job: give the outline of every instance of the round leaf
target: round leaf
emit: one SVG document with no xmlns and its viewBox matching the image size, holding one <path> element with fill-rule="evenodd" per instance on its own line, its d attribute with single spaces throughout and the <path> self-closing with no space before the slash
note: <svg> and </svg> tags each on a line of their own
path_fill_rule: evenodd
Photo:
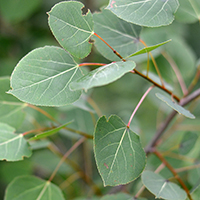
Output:
<svg viewBox="0 0 200 200">
<path fill-rule="evenodd" d="M 114 62 L 104 66 L 98 68 L 94 70 L 82 77 L 76 80 L 70 84 L 70 88 L 73 90 L 78 90 L 83 89 L 87 90 L 93 87 L 95 87 L 105 85 L 115 81 L 116 80 L 123 76 L 124 74 L 129 72 L 135 68 L 136 66 L 134 61 L 130 61 L 122 62 L 124 61 L 120 61 L 118 62 Z"/>
<path fill-rule="evenodd" d="M 111 186 L 126 184 L 134 180 L 141 174 L 144 169 L 146 162 L 146 158 L 145 153 L 141 145 L 140 141 L 139 136 L 129 129 L 126 126 L 122 120 L 117 116 L 112 116 L 107 120 L 105 115 L 98 120 L 95 131 L 94 136 L 94 150 L 96 162 L 99 172 L 103 180 L 104 186 L 110 185 Z"/>
<path fill-rule="evenodd" d="M 187 196 L 184 190 L 183 190 L 177 185 L 168 181 L 158 174 L 156 174 L 150 171 L 146 171 L 142 173 L 142 180 L 146 188 L 156 196 L 156 198 L 162 198 L 168 200 L 184 200 Z"/>
<path fill-rule="evenodd" d="M 30 148 L 29 150 L 29 145 L 25 139 L 24 138 L 22 134 L 14 134 L 15 129 L 6 124 L 2 123 L 0 123 L 0 160 L 14 161 L 23 160 L 24 157 L 30 157 L 31 155 L 32 154 Z"/>
<path fill-rule="evenodd" d="M 83 4 L 79 2 L 69 1 L 65 1 L 59 3 L 54 6 L 48 14 L 49 14 L 49 20 L 48 20 L 50 28 L 53 34 L 60 44 L 63 47 L 73 55 L 76 57 L 80 58 L 84 58 L 85 57 L 90 53 L 92 45 L 88 42 L 92 34 L 93 36 L 93 20 L 92 15 L 90 11 L 88 11 L 86 15 L 82 14 L 82 13 L 81 9 L 85 6 Z"/>
<path fill-rule="evenodd" d="M 174 16 L 173 15 L 176 11 L 178 8 L 179 4 L 178 0 L 159 0 L 161 1 L 155 0 L 114 0 L 110 0 L 107 9 L 111 10 L 112 12 L 120 18 L 132 23 L 137 24 L 143 26 L 156 27 L 170 24 L 174 20 Z"/>
<path fill-rule="evenodd" d="M 28 200 L 52 200 L 64 200 L 63 194 L 62 193 L 60 189 L 55 185 L 48 181 L 43 180 L 33 176 L 22 176 L 14 179 L 8 186 L 6 190 L 6 192 L 4 200 L 23 200 L 21 199 Z"/>
<path fill-rule="evenodd" d="M 81 95 L 81 91 L 70 91 L 69 86 L 70 82 L 80 77 L 81 73 L 79 70 L 78 66 L 73 59 L 67 52 L 60 48 L 51 46 L 47 46 L 45 47 L 36 49 L 32 51 L 23 58 L 21 60 L 17 65 L 11 77 L 11 85 L 12 89 L 7 93 L 11 93 L 22 101 L 32 104 L 46 106 L 60 106 L 72 103 L 78 99 Z"/>
</svg>

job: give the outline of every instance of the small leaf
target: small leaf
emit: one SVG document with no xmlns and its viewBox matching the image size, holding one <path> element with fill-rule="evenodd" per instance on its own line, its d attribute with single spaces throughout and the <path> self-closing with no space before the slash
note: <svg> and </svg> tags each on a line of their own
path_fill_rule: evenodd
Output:
<svg viewBox="0 0 200 200">
<path fill-rule="evenodd" d="M 82 77 L 78 79 L 70 84 L 70 88 L 73 90 L 78 90 L 83 89 L 87 90 L 93 87 L 95 87 L 105 85 L 110 83 L 113 82 L 121 77 L 126 73 L 129 72 L 135 68 L 136 66 L 134 61 L 130 61 L 122 62 L 124 61 L 120 61 L 118 62 L 114 62 L 104 66 L 98 68 L 94 70 Z"/>
<path fill-rule="evenodd" d="M 178 0 L 159 0 L 161 1 L 155 0 L 124 0 L 110 0 L 107 9 L 111 10 L 112 12 L 120 18 L 129 22 L 143 26 L 156 27 L 165 25 L 169 25 L 174 19 L 174 14 L 178 8 L 179 4 Z"/>
<path fill-rule="evenodd" d="M 90 53 L 92 45 L 89 41 L 90 38 L 93 34 L 93 20 L 92 15 L 90 11 L 88 11 L 86 15 L 83 15 L 81 10 L 84 6 L 83 4 L 79 2 L 69 1 L 65 1 L 59 3 L 54 6 L 48 14 L 49 14 L 49 18 L 48 20 L 50 28 L 55 37 L 63 48 L 64 48 L 68 51 L 74 56 L 79 58 L 83 58 L 85 57 Z"/>
<path fill-rule="evenodd" d="M 177 185 L 168 181 L 158 174 L 156 174 L 150 171 L 144 171 L 142 174 L 142 179 L 143 183 L 148 190 L 156 196 L 156 198 L 162 198 L 166 200 L 184 200 L 187 196 L 184 190 L 183 190 Z"/>
<path fill-rule="evenodd" d="M 8 93 L 12 94 L 21 100 L 31 104 L 46 106 L 60 106 L 72 103 L 78 99 L 81 95 L 81 91 L 70 91 L 69 86 L 70 82 L 82 76 L 78 66 L 70 55 L 64 50 L 58 47 L 48 46 L 44 46 L 46 47 L 36 49 L 32 51 L 19 61 L 11 77 L 11 85 L 12 89 Z"/>
<path fill-rule="evenodd" d="M 11 126 L 16 128 L 20 127 L 23 122 L 25 117 L 25 112 L 24 114 L 23 109 L 28 105 L 25 103 L 23 103 L 18 100 L 18 99 L 11 95 L 5 93 L 10 89 L 10 81 L 9 77 L 3 77 L 1 78 L 0 79 L 0 122 L 5 123 L 6 123 Z"/>
<path fill-rule="evenodd" d="M 72 123 L 73 122 L 69 122 L 63 125 L 53 129 L 45 132 L 43 133 L 38 134 L 33 137 L 29 139 L 29 141 L 41 139 L 47 137 L 56 133 L 63 128 Z"/>
<path fill-rule="evenodd" d="M 101 176 L 103 180 L 104 186 L 110 185 L 111 186 L 126 184 L 134 180 L 141 174 L 144 169 L 146 162 L 146 158 L 145 153 L 141 145 L 140 141 L 139 136 L 129 129 L 126 126 L 122 120 L 117 116 L 111 116 L 107 121 L 105 115 L 98 120 L 95 131 L 94 136 L 94 151 L 97 167 Z"/>
<path fill-rule="evenodd" d="M 21 176 L 16 178 L 8 185 L 4 199 L 5 200 L 48 200 L 46 199 L 51 200 L 49 199 L 56 200 L 64 200 L 63 194 L 62 193 L 59 187 L 48 181 L 43 180 L 33 176 Z"/>
<path fill-rule="evenodd" d="M 127 194 L 123 193 L 117 193 L 119 194 L 106 195 L 99 200 L 133 200 L 135 199 L 131 196 Z"/>
<path fill-rule="evenodd" d="M 198 138 L 197 134 L 193 132 L 186 132 L 183 137 L 180 143 L 179 150 L 180 154 L 184 155 L 188 153 L 192 150 L 195 145 L 196 142 Z"/>
<path fill-rule="evenodd" d="M 102 12 L 95 13 L 93 14 L 94 22 L 94 31 L 100 36 L 111 46 L 118 52 L 119 52 L 122 57 L 126 57 L 136 51 L 142 46 L 143 46 L 139 41 L 139 37 L 142 27 L 127 22 L 119 18 L 110 11 L 108 10 L 103 9 Z M 119 61 L 120 59 L 107 45 L 98 38 L 95 36 L 93 36 L 94 43 L 97 49 L 103 56 L 112 61 Z"/>
<path fill-rule="evenodd" d="M 147 53 L 163 45 L 171 41 L 172 40 L 168 40 L 166 41 L 152 46 L 146 47 L 138 51 L 127 57 L 127 58 L 138 55 L 142 54 Z"/>
<path fill-rule="evenodd" d="M 196 117 L 187 110 L 181 106 L 171 100 L 167 97 L 166 97 L 163 95 L 159 93 L 156 93 L 156 96 L 161 100 L 164 102 L 173 109 L 175 110 L 180 114 L 185 116 L 186 117 L 193 119 Z"/>
<path fill-rule="evenodd" d="M 29 150 L 29 145 L 25 139 L 24 138 L 22 134 L 14 134 L 15 129 L 8 125 L 3 123 L 0 123 L 0 160 L 14 161 L 23 160 L 24 157 L 30 157 L 32 153 L 30 149 Z"/>
</svg>

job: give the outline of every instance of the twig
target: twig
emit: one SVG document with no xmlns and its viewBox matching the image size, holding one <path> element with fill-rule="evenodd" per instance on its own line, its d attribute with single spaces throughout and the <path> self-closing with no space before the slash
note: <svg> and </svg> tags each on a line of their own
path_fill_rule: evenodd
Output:
<svg viewBox="0 0 200 200">
<path fill-rule="evenodd" d="M 96 33 L 94 33 L 94 35 L 104 42 L 113 52 L 115 54 L 121 59 L 125 62 L 126 60 L 114 49 L 102 38 Z"/>
<path fill-rule="evenodd" d="M 192 200 L 192 198 L 189 191 L 187 187 L 182 180 L 174 169 L 165 159 L 157 150 L 154 150 L 154 154 L 160 159 L 171 172 L 177 180 L 181 185 L 187 194 L 188 198 L 191 200 Z"/>
<path fill-rule="evenodd" d="M 174 98 L 179 102 L 180 101 L 179 97 L 178 97 L 175 95 L 170 91 L 166 88 L 165 88 L 154 81 L 150 78 L 146 76 L 140 72 L 135 69 L 132 71 L 130 72 L 133 73 L 133 72 L 137 74 L 147 80 L 152 83 L 156 86 L 169 94 L 173 96 L 173 98 Z"/>
<path fill-rule="evenodd" d="M 51 182 L 55 176 L 60 167 L 68 156 L 76 149 L 77 149 L 78 146 L 84 142 L 86 138 L 84 137 L 83 137 L 75 143 L 64 155 L 58 164 L 50 177 L 48 181 Z"/>
</svg>

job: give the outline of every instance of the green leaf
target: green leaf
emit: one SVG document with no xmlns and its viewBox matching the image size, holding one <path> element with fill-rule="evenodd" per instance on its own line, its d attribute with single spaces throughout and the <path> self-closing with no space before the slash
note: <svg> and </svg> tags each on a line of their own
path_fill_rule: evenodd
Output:
<svg viewBox="0 0 200 200">
<path fill-rule="evenodd" d="M 25 139 L 24 138 L 22 134 L 14 134 L 15 129 L 8 125 L 3 123 L 0 123 L 0 160 L 14 161 L 23 160 L 24 157 L 30 157 L 32 153 L 30 149 L 29 150 L 29 145 Z"/>
<path fill-rule="evenodd" d="M 110 45 L 118 52 L 119 52 L 122 57 L 126 57 L 136 51 L 142 46 L 143 46 L 139 41 L 139 37 L 141 30 L 142 27 L 127 22 L 119 18 L 110 11 L 108 10 L 103 9 L 102 12 L 95 13 L 93 14 L 94 22 L 94 31 L 100 36 Z M 98 51 L 106 58 L 112 61 L 117 61 L 121 59 L 115 54 L 113 52 L 107 45 L 98 38 L 95 35 L 91 38 L 96 42 L 94 43 Z"/>
<path fill-rule="evenodd" d="M 7 186 L 6 192 L 4 200 L 20 200 L 24 199 L 25 200 L 47 200 L 53 199 L 60 200 L 64 200 L 63 194 L 62 193 L 59 187 L 48 181 L 43 180 L 33 176 L 21 176 L 16 178 Z"/>
<path fill-rule="evenodd" d="M 45 132 L 43 133 L 38 134 L 33 137 L 29 139 L 29 141 L 41 139 L 47 137 L 56 133 L 63 128 L 72 123 L 72 122 L 73 121 L 69 122 L 63 125 L 53 129 Z"/>
<path fill-rule="evenodd" d="M 172 0 L 168 1 L 164 0 L 159 1 L 157 0 L 117 0 L 110 0 L 107 9 L 111 10 L 112 12 L 120 18 L 129 22 L 143 26 L 156 27 L 165 25 L 169 25 L 174 19 L 174 14 L 178 8 L 179 4 L 178 0 Z"/>
<path fill-rule="evenodd" d="M 2 15 L 6 20 L 7 21 L 11 23 L 17 23 L 27 18 L 33 14 L 38 8 L 42 2 L 41 0 L 28 0 L 30 1 L 24 0 L 9 0 L 3 1 L 5 0 L 0 0 L 0 10 Z"/>
<path fill-rule="evenodd" d="M 81 95 L 81 91 L 71 91 L 69 87 L 70 82 L 82 76 L 78 66 L 70 55 L 64 50 L 58 47 L 50 46 L 44 46 L 46 47 L 36 49 L 32 51 L 19 61 L 11 77 L 11 85 L 12 89 L 8 93 L 12 94 L 21 100 L 31 104 L 46 106 L 60 106 L 72 103 L 78 99 Z"/>
<path fill-rule="evenodd" d="M 95 131 L 94 136 L 94 152 L 97 166 L 100 174 L 103 180 L 104 186 L 110 185 L 111 186 L 126 184 L 134 180 L 141 174 L 144 169 L 146 162 L 146 158 L 145 153 L 141 145 L 140 141 L 139 136 L 129 129 L 127 127 L 121 119 L 117 116 L 111 116 L 107 121 L 105 115 L 98 120 Z"/>
<path fill-rule="evenodd" d="M 68 51 L 74 56 L 79 58 L 83 58 L 85 57 L 90 53 L 92 45 L 89 41 L 90 38 L 93 34 L 93 20 L 92 15 L 90 11 L 88 11 L 86 15 L 82 14 L 82 13 L 81 9 L 85 6 L 83 4 L 79 2 L 69 1 L 65 1 L 59 3 L 54 6 L 48 14 L 49 15 L 49 19 L 48 20 L 50 28 L 53 34 L 63 48 L 64 48 Z"/>
<path fill-rule="evenodd" d="M 193 119 L 196 117 L 187 110 L 181 106 L 171 100 L 167 97 L 166 97 L 163 95 L 159 93 L 156 93 L 156 96 L 161 100 L 164 102 L 173 109 L 175 110 L 180 114 L 185 116 L 186 117 Z"/>
<path fill-rule="evenodd" d="M 135 68 L 136 66 L 134 61 L 129 61 L 123 62 L 125 61 L 120 61 L 118 62 L 114 62 L 104 66 L 98 68 L 94 70 L 82 77 L 76 80 L 70 84 L 70 88 L 73 90 L 78 90 L 83 89 L 87 90 L 93 87 L 95 87 L 105 85 L 115 81 L 116 80 L 123 76 L 124 74 L 129 72 Z"/>
<path fill-rule="evenodd" d="M 163 45 L 171 41 L 172 40 L 168 40 L 166 41 L 152 46 L 146 47 L 138 51 L 127 57 L 127 58 L 138 55 L 142 54 L 147 53 Z"/>
<path fill-rule="evenodd" d="M 23 110 L 27 105 L 27 104 L 20 102 L 18 99 L 11 95 L 6 94 L 6 93 L 10 88 L 10 81 L 9 77 L 3 77 L 1 78 L 0 79 L 0 122 L 5 123 L 6 123 L 11 126 L 16 128 L 20 127 L 23 122 L 25 117 L 25 112 L 24 114 Z"/>
<path fill-rule="evenodd" d="M 180 4 L 179 9 L 177 11 L 175 15 L 176 19 L 181 22 L 186 23 L 193 23 L 197 22 L 200 18 L 200 1 L 198 0 L 181 0 L 180 2 L 179 0 Z"/>
<path fill-rule="evenodd" d="M 193 132 L 186 132 L 183 137 L 180 143 L 179 150 L 180 154 L 184 155 L 188 153 L 192 150 L 195 145 L 196 142 L 198 138 L 197 134 Z"/>
<path fill-rule="evenodd" d="M 158 174 L 156 174 L 150 171 L 144 171 L 142 174 L 142 180 L 146 188 L 156 196 L 156 198 L 162 198 L 168 200 L 184 200 L 187 196 L 184 190 L 183 190 L 177 185 L 168 181 Z"/>
<path fill-rule="evenodd" d="M 146 198 L 137 198 L 137 199 L 132 196 L 128 195 L 130 194 L 121 193 L 117 193 L 119 194 L 106 195 L 99 200 L 146 200 Z"/>
</svg>

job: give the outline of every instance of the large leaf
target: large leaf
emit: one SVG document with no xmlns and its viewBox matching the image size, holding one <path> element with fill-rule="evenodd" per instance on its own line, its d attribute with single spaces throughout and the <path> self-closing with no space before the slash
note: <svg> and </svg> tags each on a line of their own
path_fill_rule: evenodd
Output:
<svg viewBox="0 0 200 200">
<path fill-rule="evenodd" d="M 173 101 L 167 97 L 159 93 L 156 93 L 156 96 L 161 100 L 164 102 L 173 109 L 175 110 L 180 114 L 185 116 L 186 117 L 193 119 L 196 117 L 187 110 Z"/>
<path fill-rule="evenodd" d="M 2 123 L 0 123 L 0 160 L 14 161 L 23 160 L 24 157 L 30 157 L 31 155 L 31 150 L 29 149 L 29 145 L 25 139 L 24 138 L 22 134 L 14 134 L 15 129 L 6 124 Z"/>
<path fill-rule="evenodd" d="M 172 40 L 168 40 L 166 41 L 152 46 L 146 47 L 145 47 L 142 49 L 134 53 L 129 56 L 128 57 L 128 58 L 134 56 L 142 54 L 147 53 L 155 49 L 156 49 L 161 46 L 171 41 Z"/>
<path fill-rule="evenodd" d="M 139 136 L 129 129 L 127 127 L 121 119 L 117 116 L 111 116 L 107 121 L 105 115 L 98 120 L 95 131 L 94 136 L 94 150 L 96 162 L 99 172 L 103 180 L 104 186 L 110 185 L 111 186 L 126 184 L 134 180 L 141 174 L 144 169 L 146 161 L 145 153 L 141 145 L 140 141 Z"/>
<path fill-rule="evenodd" d="M 161 1 L 155 0 L 114 0 L 116 1 L 110 0 L 107 9 L 111 10 L 111 11 L 119 17 L 129 22 L 143 26 L 156 27 L 170 24 L 174 20 L 174 16 L 173 15 L 176 11 L 178 8 L 179 4 L 178 0 L 169 0 L 171 1 L 165 0 L 159 0 Z"/>
<path fill-rule="evenodd" d="M 196 133 L 194 132 L 186 132 L 183 137 L 180 143 L 179 150 L 180 154 L 183 154 L 184 155 L 188 153 L 194 148 L 195 144 L 197 141 L 198 137 Z"/>
<path fill-rule="evenodd" d="M 110 11 L 108 10 L 103 9 L 102 12 L 94 13 L 93 17 L 94 19 L 94 31 L 100 36 L 110 45 L 118 52 L 119 52 L 122 57 L 126 57 L 136 51 L 141 47 L 139 46 L 143 46 L 139 41 L 139 35 L 141 31 L 141 27 L 125 21 L 119 18 Z M 112 50 L 104 43 L 98 38 L 95 36 L 93 36 L 95 43 L 94 43 L 97 48 L 98 51 L 105 57 L 110 60 L 115 61 L 120 60 L 120 58 L 114 54 Z"/>
<path fill-rule="evenodd" d="M 84 6 L 83 4 L 79 2 L 69 1 L 65 1 L 59 3 L 54 6 L 48 14 L 49 14 L 49 25 L 54 35 L 62 47 L 63 47 L 73 55 L 79 58 L 83 58 L 85 57 L 90 53 L 92 45 L 88 42 L 92 34 L 93 36 L 93 20 L 92 15 L 90 11 L 88 11 L 86 15 L 82 14 L 81 8 L 85 7 Z"/>
<path fill-rule="evenodd" d="M 168 200 L 184 200 L 187 196 L 184 190 L 183 190 L 177 185 L 168 181 L 161 176 L 150 171 L 144 171 L 142 174 L 142 180 L 146 188 L 156 196 L 156 198 L 162 198 Z"/>
<path fill-rule="evenodd" d="M 78 66 L 73 59 L 67 52 L 60 48 L 51 46 L 47 46 L 45 47 L 36 49 L 32 51 L 23 58 L 21 60 L 17 65 L 11 77 L 11 85 L 12 89 L 8 93 L 12 94 L 21 100 L 31 104 L 47 106 L 60 106 L 72 103 L 78 99 L 81 95 L 81 91 L 71 91 L 69 87 L 70 82 L 80 77 L 81 73 L 79 70 Z"/>
<path fill-rule="evenodd" d="M 110 83 L 113 82 L 121 77 L 126 73 L 129 72 L 135 68 L 136 66 L 134 61 L 130 61 L 122 62 L 124 61 L 120 61 L 118 62 L 114 62 L 104 66 L 98 68 L 94 70 L 82 77 L 76 80 L 70 84 L 70 88 L 73 90 L 78 90 L 83 89 L 87 90 L 93 87 L 95 87 L 105 85 Z"/>
<path fill-rule="evenodd" d="M 4 77 L 0 78 L 0 122 L 6 123 L 11 126 L 17 128 L 21 125 L 24 119 L 25 115 L 24 111 L 23 113 L 23 108 L 25 108 L 27 104 L 20 102 L 18 99 L 11 95 L 6 94 L 6 93 L 10 88 L 10 81 L 9 77 Z"/>
<path fill-rule="evenodd" d="M 6 190 L 6 192 L 4 200 L 23 200 L 21 199 L 28 200 L 65 200 L 61 191 L 57 186 L 52 183 L 48 181 L 43 180 L 33 176 L 22 176 L 14 179 L 8 186 Z"/>
</svg>

